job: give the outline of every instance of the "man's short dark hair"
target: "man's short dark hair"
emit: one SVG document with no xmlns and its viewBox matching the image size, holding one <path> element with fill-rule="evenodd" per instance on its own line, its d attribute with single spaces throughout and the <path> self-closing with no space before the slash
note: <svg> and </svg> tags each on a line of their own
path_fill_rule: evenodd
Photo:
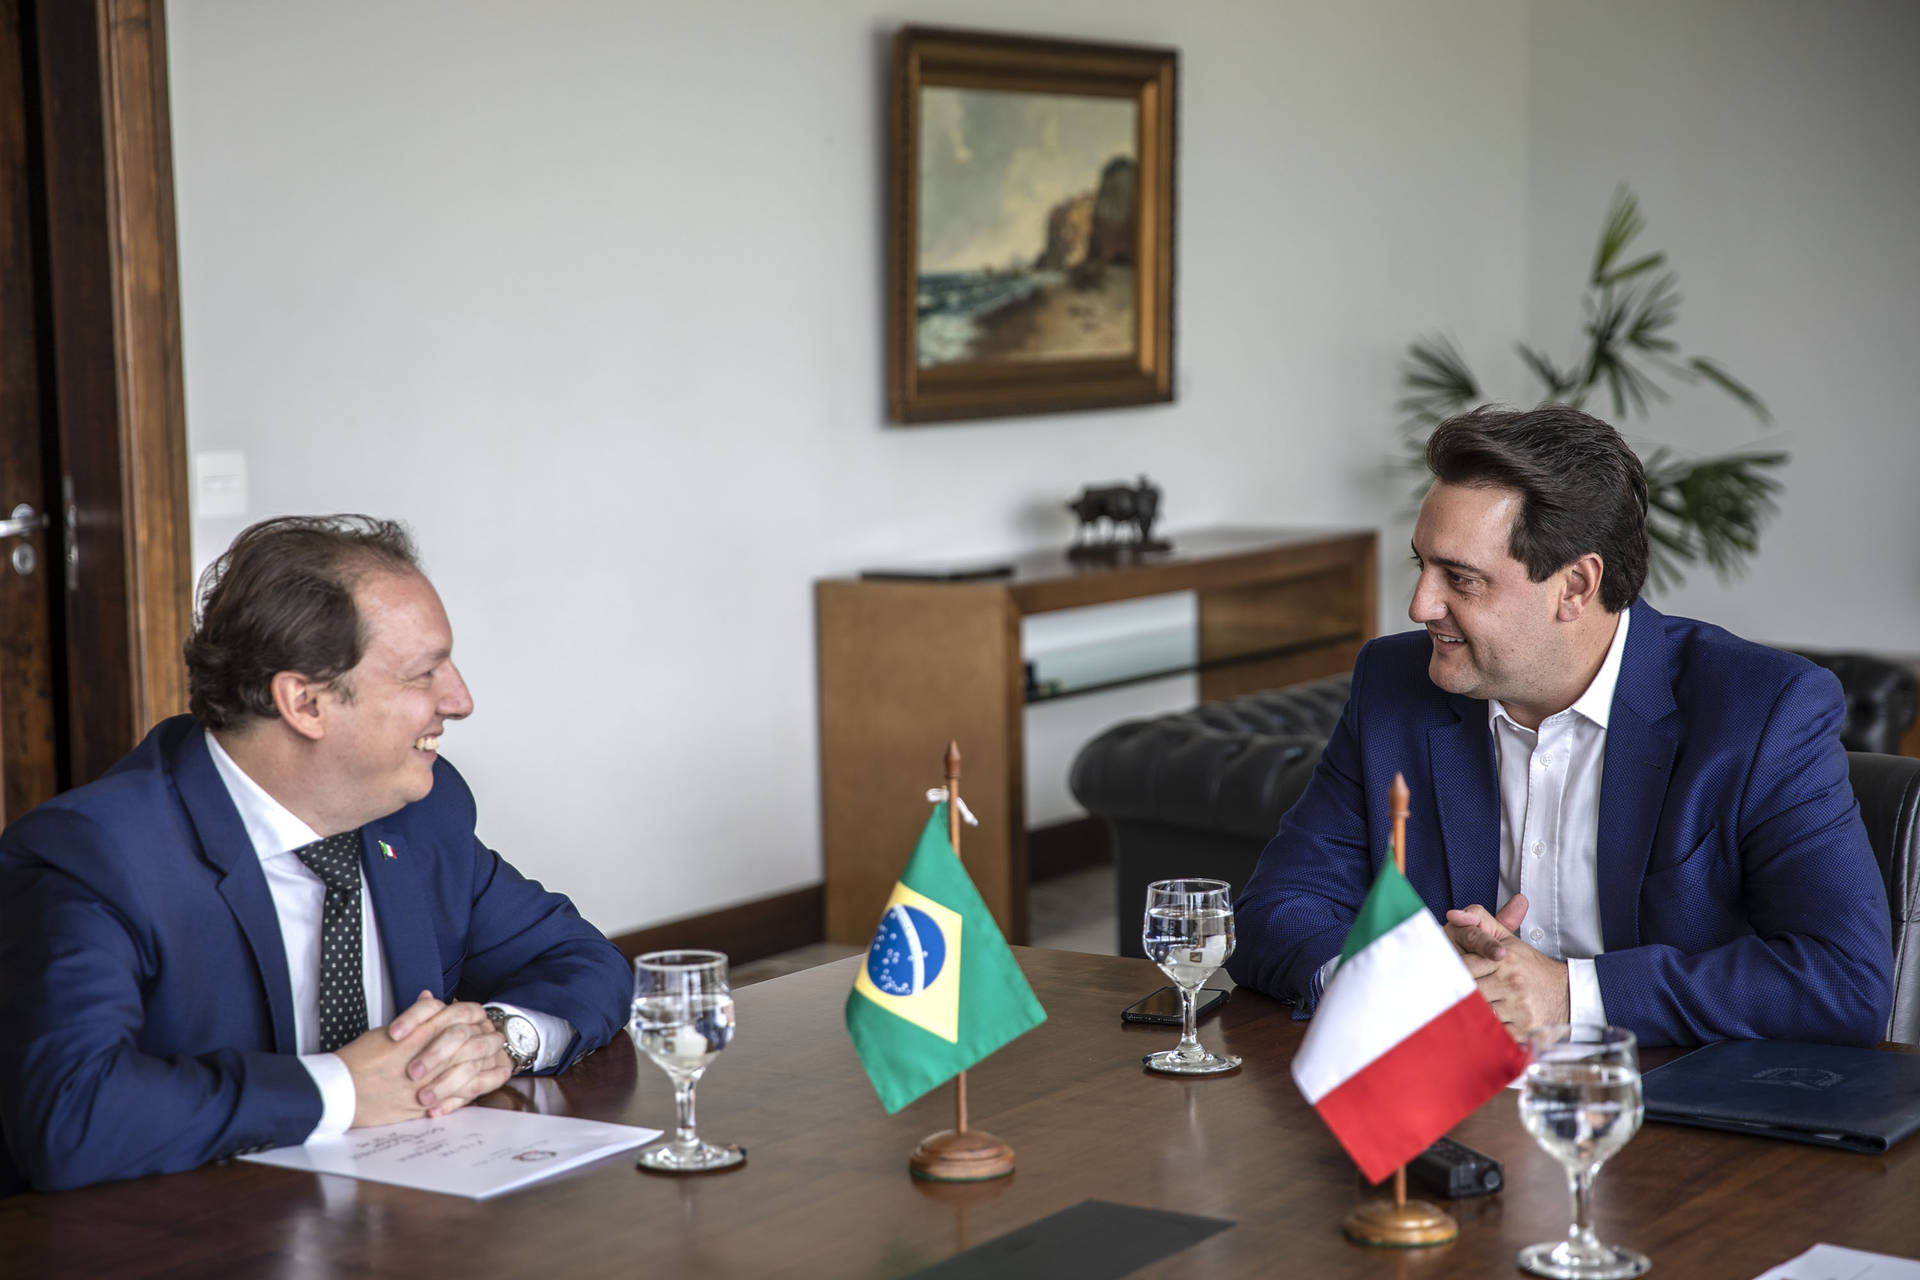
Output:
<svg viewBox="0 0 1920 1280">
<path fill-rule="evenodd" d="M 259 522 L 244 530 L 201 578 L 197 626 L 185 645 L 190 711 L 203 725 L 214 729 L 234 727 L 250 717 L 275 718 L 271 681 L 278 672 L 293 671 L 336 686 L 348 698 L 353 692 L 340 681 L 361 659 L 365 642 L 364 624 L 354 600 L 354 588 L 370 572 L 420 573 L 413 542 L 402 524 L 363 515 L 344 514 L 327 516 L 290 516 Z"/>
<path fill-rule="evenodd" d="M 1638 598 L 1648 573 L 1647 483 L 1640 459 L 1611 425 L 1566 405 L 1549 405 L 1525 411 L 1485 406 L 1442 423 L 1429 439 L 1425 460 L 1439 482 L 1465 486 L 1497 486 L 1518 491 L 1523 501 L 1510 533 L 1509 553 L 1528 568 L 1530 580 L 1539 583 L 1583 554 L 1597 552 L 1604 564 L 1599 601 L 1610 613 L 1624 610 Z"/>
</svg>

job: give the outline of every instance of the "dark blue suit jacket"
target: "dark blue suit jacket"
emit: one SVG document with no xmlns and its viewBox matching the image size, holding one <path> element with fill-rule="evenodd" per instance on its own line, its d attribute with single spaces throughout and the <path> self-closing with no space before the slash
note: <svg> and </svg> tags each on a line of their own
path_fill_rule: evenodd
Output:
<svg viewBox="0 0 1920 1280">
<path fill-rule="evenodd" d="M 1634 604 L 1604 747 L 1596 866 L 1604 944 L 1595 966 L 1607 1017 L 1651 1045 L 1700 1043 L 1725 1038 L 1773 1038 L 1871 1044 L 1883 1039 L 1891 1006 L 1890 921 L 1884 886 L 1853 797 L 1839 731 L 1845 708 L 1836 678 L 1802 658 L 1741 640 L 1718 627 L 1662 614 Z M 1395 771 L 1403 772 L 1412 793 L 1406 859 L 1408 879 L 1434 913 L 1476 903 L 1497 909 L 1500 822 L 1494 749 L 1485 701 L 1445 693 L 1427 677 L 1431 641 L 1424 631 L 1373 640 L 1356 661 L 1350 700 L 1306 792 L 1285 817 L 1237 902 L 1238 950 L 1227 967 L 1235 980 L 1312 1010 L 1312 973 L 1339 950 L 1390 840 L 1388 790 Z"/>
<path fill-rule="evenodd" d="M 194 721 L 179 716 L 163 722 L 103 778 L 42 804 L 0 833 L 0 1112 L 9 1159 L 0 1157 L 0 1191 L 18 1188 L 22 1176 L 43 1190 L 192 1167 L 242 1150 L 302 1142 L 321 1117 L 321 1094 L 297 1059 L 286 955 L 275 910 L 258 858 Z M 560 895 L 544 891 L 476 839 L 473 796 L 452 766 L 439 760 L 429 796 L 363 828 L 363 866 L 390 975 L 394 1010 L 407 1008 L 423 988 L 444 999 L 501 1000 L 565 1018 L 578 1032 L 563 1066 L 610 1040 L 627 1019 L 632 983 L 623 956 Z"/>
</svg>

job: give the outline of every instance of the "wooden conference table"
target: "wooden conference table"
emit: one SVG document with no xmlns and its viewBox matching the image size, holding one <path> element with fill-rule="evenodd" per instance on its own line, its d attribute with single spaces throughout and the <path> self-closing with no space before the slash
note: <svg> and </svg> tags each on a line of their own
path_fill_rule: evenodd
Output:
<svg viewBox="0 0 1920 1280">
<path fill-rule="evenodd" d="M 1050 1019 L 969 1074 L 973 1120 L 1015 1146 L 1019 1165 L 1012 1179 L 962 1188 L 913 1182 L 905 1158 L 923 1135 L 952 1124 L 950 1088 L 887 1117 L 870 1089 L 846 1036 L 840 1014 L 857 956 L 737 992 L 739 1035 L 700 1087 L 702 1134 L 748 1146 L 751 1160 L 733 1173 L 672 1180 L 637 1172 L 628 1153 L 487 1203 L 242 1163 L 67 1192 L 0 1199 L 0 1274 L 31 1276 L 492 1276 L 899 1277 L 1090 1198 L 1229 1219 L 1237 1224 L 1138 1273 L 1147 1276 L 1421 1277 L 1513 1275 L 1516 1250 L 1564 1232 L 1568 1204 L 1562 1173 L 1520 1128 L 1511 1092 L 1495 1098 L 1459 1126 L 1455 1137 L 1504 1161 L 1507 1187 L 1495 1196 L 1453 1203 L 1460 1239 L 1433 1250 L 1360 1249 L 1340 1237 L 1338 1219 L 1365 1194 L 1344 1154 L 1295 1090 L 1287 1069 L 1304 1027 L 1273 1001 L 1242 989 L 1203 1029 L 1203 1039 L 1246 1057 L 1237 1075 L 1184 1081 L 1145 1074 L 1139 1057 L 1174 1040 L 1172 1029 L 1121 1025 L 1118 1010 L 1162 981 L 1147 961 L 1017 949 Z M 1748 1279 L 1820 1241 L 1894 1254 L 1920 1254 L 1920 1139 L 1877 1157 L 1665 1125 L 1647 1125 L 1597 1181 L 1597 1231 L 1650 1254 L 1658 1276 Z M 549 1093 L 578 1115 L 662 1128 L 672 1121 L 667 1079 L 622 1040 L 582 1062 Z"/>
</svg>

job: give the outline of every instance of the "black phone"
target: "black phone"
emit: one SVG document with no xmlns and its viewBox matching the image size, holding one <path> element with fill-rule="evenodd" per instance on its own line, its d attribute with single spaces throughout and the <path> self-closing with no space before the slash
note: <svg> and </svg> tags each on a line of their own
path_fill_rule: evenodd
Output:
<svg viewBox="0 0 1920 1280">
<path fill-rule="evenodd" d="M 1121 1015 L 1123 1022 L 1179 1026 L 1183 1021 L 1181 1004 L 1178 989 L 1168 984 L 1123 1009 Z M 1230 993 L 1227 989 L 1202 987 L 1196 994 L 1196 1020 L 1203 1018 L 1226 1002 Z"/>
</svg>

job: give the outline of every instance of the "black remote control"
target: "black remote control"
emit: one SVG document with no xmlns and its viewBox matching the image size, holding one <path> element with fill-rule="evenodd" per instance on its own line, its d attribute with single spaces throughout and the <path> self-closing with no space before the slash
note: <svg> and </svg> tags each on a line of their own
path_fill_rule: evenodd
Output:
<svg viewBox="0 0 1920 1280">
<path fill-rule="evenodd" d="M 1407 1164 L 1409 1183 L 1427 1192 L 1451 1199 L 1465 1198 L 1498 1192 L 1503 1182 L 1503 1170 L 1499 1162 L 1448 1138 L 1443 1137 Z"/>
</svg>

